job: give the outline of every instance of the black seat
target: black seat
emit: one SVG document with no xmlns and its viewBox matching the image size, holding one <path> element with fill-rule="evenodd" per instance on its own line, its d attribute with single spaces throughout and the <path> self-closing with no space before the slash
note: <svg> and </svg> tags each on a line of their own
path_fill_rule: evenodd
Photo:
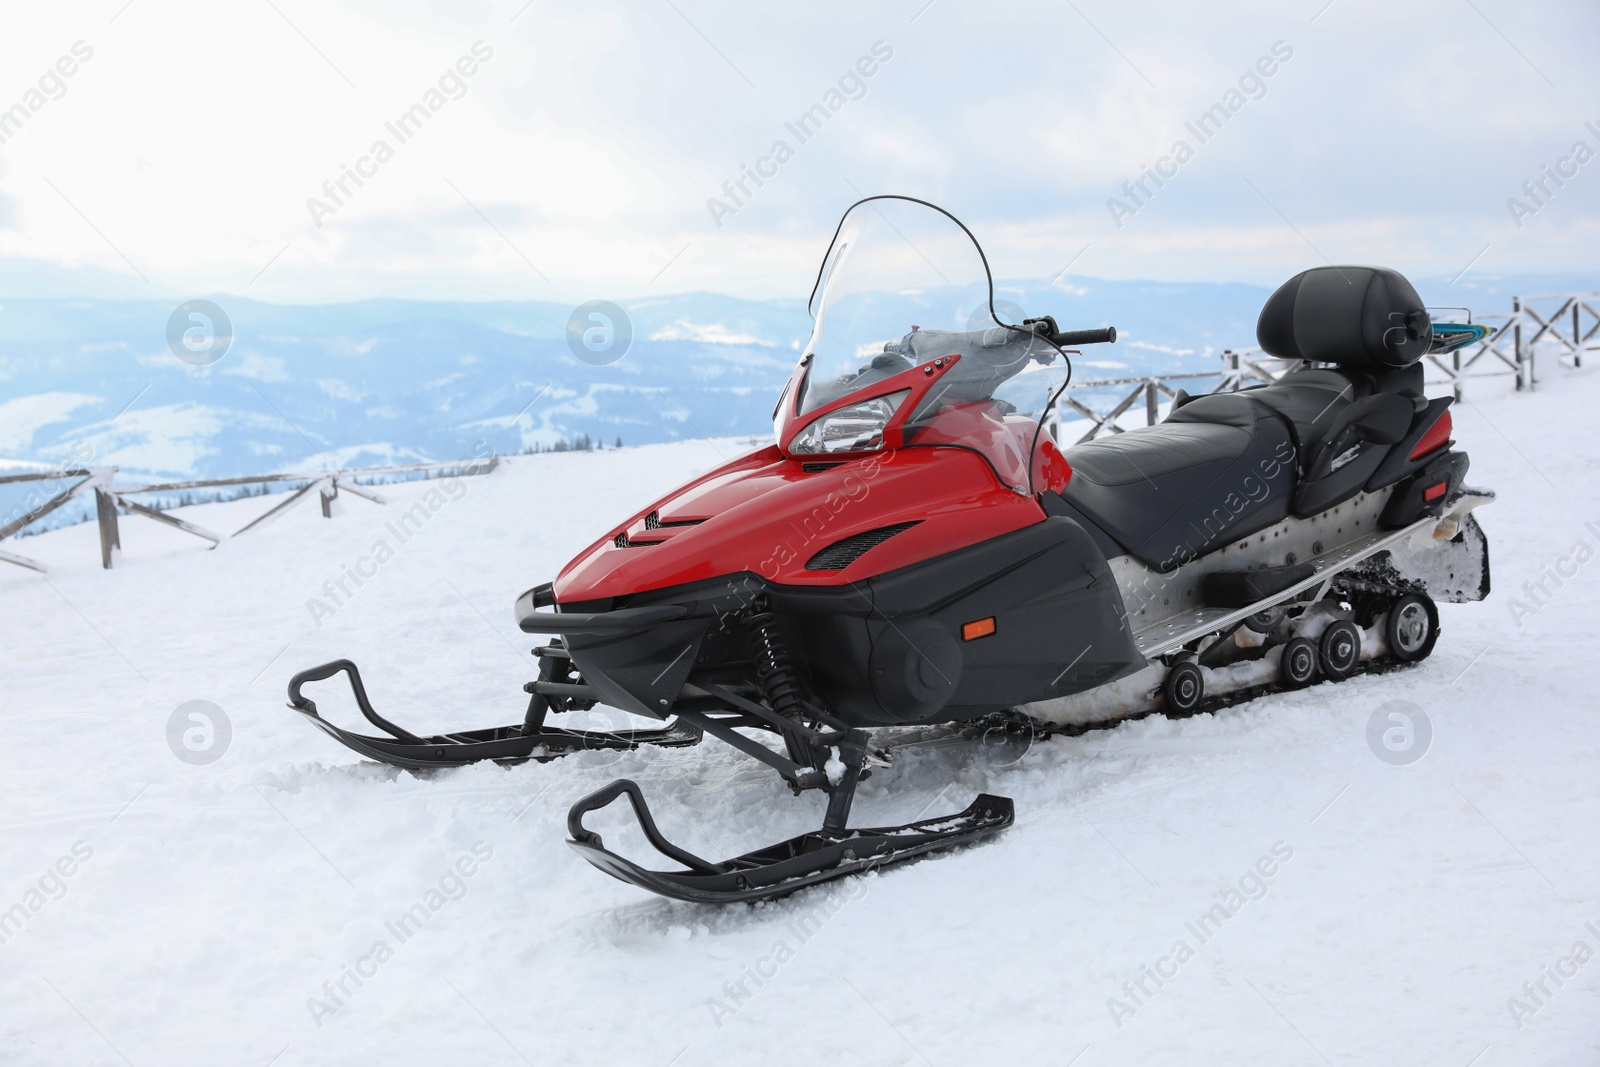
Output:
<svg viewBox="0 0 1600 1067">
<path fill-rule="evenodd" d="M 1244 390 L 1244 394 L 1271 407 L 1288 421 L 1301 454 L 1303 469 L 1309 466 L 1311 455 L 1340 421 L 1346 410 L 1355 402 L 1370 396 L 1389 393 L 1400 395 L 1413 402 L 1423 396 L 1423 369 L 1418 363 L 1405 368 L 1370 372 L 1345 367 L 1301 369 L 1285 375 L 1273 384 Z"/>
<path fill-rule="evenodd" d="M 1286 423 L 1276 412 L 1242 394 L 1214 394 L 1191 400 L 1163 424 L 1077 445 L 1064 453 L 1074 473 L 1058 498 L 1046 493 L 1047 511 L 1086 520 L 1114 544 L 1102 547 L 1117 554 L 1130 553 L 1151 567 L 1167 571 L 1216 547 L 1278 521 L 1288 513 L 1288 499 L 1295 482 L 1296 455 Z"/>
<path fill-rule="evenodd" d="M 1392 442 L 1400 440 L 1426 409 L 1420 360 L 1431 342 L 1431 323 L 1410 283 L 1395 271 L 1380 268 L 1329 266 L 1302 272 L 1274 292 L 1262 310 L 1256 334 L 1263 349 L 1274 356 L 1331 364 L 1294 371 L 1271 384 L 1232 394 L 1278 416 L 1293 438 L 1298 480 L 1289 511 L 1300 518 L 1320 513 L 1369 488 Z M 1167 423 L 1205 421 L 1231 425 L 1236 409 L 1209 395 L 1175 407 Z"/>
<path fill-rule="evenodd" d="M 1286 374 L 1274 384 L 1248 390 L 1245 394 L 1273 409 L 1288 422 L 1302 457 L 1308 454 L 1338 420 L 1347 406 L 1368 394 L 1370 387 L 1364 376 L 1338 369 L 1310 368 Z"/>
<path fill-rule="evenodd" d="M 1061 495 L 1043 494 L 1045 510 L 1081 521 L 1108 555 L 1128 553 L 1163 571 L 1293 515 L 1305 517 L 1327 510 L 1373 484 L 1391 444 L 1415 429 L 1426 407 L 1420 361 L 1431 345 L 1431 322 L 1412 285 L 1396 272 L 1381 267 L 1331 266 L 1304 271 L 1272 293 L 1256 326 L 1259 344 L 1270 355 L 1328 365 L 1294 371 L 1273 384 L 1234 393 L 1182 398 L 1163 424 L 1081 444 L 1065 451 L 1074 472 Z"/>
</svg>

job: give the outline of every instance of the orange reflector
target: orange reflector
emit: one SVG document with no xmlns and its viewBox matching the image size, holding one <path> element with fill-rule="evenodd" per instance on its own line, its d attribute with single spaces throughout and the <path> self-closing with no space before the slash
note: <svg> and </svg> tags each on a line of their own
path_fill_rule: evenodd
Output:
<svg viewBox="0 0 1600 1067">
<path fill-rule="evenodd" d="M 1426 489 L 1423 494 L 1425 501 L 1432 501 L 1443 495 L 1446 491 L 1448 483 L 1439 483 Z"/>
<path fill-rule="evenodd" d="M 964 624 L 962 628 L 963 639 L 968 641 L 996 633 L 996 619 L 992 616 Z"/>
</svg>

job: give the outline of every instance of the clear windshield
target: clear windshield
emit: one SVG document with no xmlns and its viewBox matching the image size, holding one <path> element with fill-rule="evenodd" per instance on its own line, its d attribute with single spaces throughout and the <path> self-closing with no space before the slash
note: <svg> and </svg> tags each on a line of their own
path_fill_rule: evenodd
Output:
<svg viewBox="0 0 1600 1067">
<path fill-rule="evenodd" d="M 921 203 L 895 198 L 875 198 L 855 205 L 845 216 L 826 258 L 809 306 L 815 324 L 805 351 L 812 360 L 798 408 L 802 414 L 912 366 L 916 354 L 899 348 L 903 337 L 922 330 L 937 332 L 984 330 L 997 325 L 989 314 L 989 275 L 976 245 L 953 219 Z"/>
<path fill-rule="evenodd" d="M 946 355 L 960 357 L 919 402 L 906 423 L 906 446 L 941 445 L 975 448 L 987 457 L 1002 480 L 1020 491 L 1029 491 L 1029 462 L 1039 420 L 1065 380 L 1067 369 L 1058 347 L 1017 323 L 1001 324 L 994 315 L 991 277 L 977 243 L 954 218 L 929 205 L 893 196 L 865 200 L 848 210 L 824 261 L 809 307 L 815 326 L 804 353 L 809 362 L 797 406 L 803 415 L 851 394 L 872 398 L 871 385 Z"/>
</svg>

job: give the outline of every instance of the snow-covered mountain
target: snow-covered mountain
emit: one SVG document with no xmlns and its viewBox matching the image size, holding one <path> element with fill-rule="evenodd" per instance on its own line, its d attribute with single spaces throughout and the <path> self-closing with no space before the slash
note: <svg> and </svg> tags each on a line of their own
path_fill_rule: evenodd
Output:
<svg viewBox="0 0 1600 1067">
<path fill-rule="evenodd" d="M 233 341 L 219 361 L 199 367 L 178 359 L 167 339 L 174 302 L 48 298 L 0 299 L 0 461 L 116 464 L 126 481 L 204 478 L 462 458 L 482 440 L 500 454 L 555 445 L 584 435 L 609 446 L 766 431 L 776 394 L 811 326 L 802 300 L 759 302 L 703 292 L 623 302 L 633 340 L 620 360 L 606 352 L 580 359 L 566 341 L 571 306 L 554 304 L 386 301 L 290 307 L 215 295 L 232 324 Z M 1078 366 L 1079 380 L 1147 372 L 1213 370 L 1221 348 L 1253 346 L 1255 317 L 1269 290 L 1256 285 L 1064 279 L 998 284 L 996 300 L 1057 317 L 1064 327 L 1118 326 L 1120 343 L 1087 351 Z M 1481 312 L 1508 310 L 1511 291 L 1575 285 L 1571 279 L 1507 279 L 1496 283 L 1424 284 L 1424 296 L 1440 303 L 1472 303 Z"/>
<path fill-rule="evenodd" d="M 569 350 L 564 333 L 570 308 L 543 304 L 467 304 L 382 301 L 327 306 L 282 306 L 217 297 L 234 328 L 232 345 L 216 363 L 196 367 L 177 358 L 166 341 L 171 305 L 153 302 L 36 300 L 4 301 L 0 325 L 0 455 L 51 462 L 71 453 L 74 442 L 88 442 L 99 462 L 158 477 L 219 477 L 252 473 L 453 459 L 470 455 L 478 439 L 503 452 L 554 444 L 578 435 L 637 443 L 744 430 L 793 361 L 792 347 L 805 335 L 804 314 L 791 307 L 721 301 L 712 313 L 695 298 L 631 309 L 637 338 L 624 358 L 608 366 L 582 362 Z"/>
</svg>

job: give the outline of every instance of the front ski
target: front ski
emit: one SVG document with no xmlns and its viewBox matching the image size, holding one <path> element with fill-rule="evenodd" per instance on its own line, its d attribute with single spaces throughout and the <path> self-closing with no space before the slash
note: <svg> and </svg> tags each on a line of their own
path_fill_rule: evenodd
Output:
<svg viewBox="0 0 1600 1067">
<path fill-rule="evenodd" d="M 816 830 L 720 863 L 709 862 L 672 844 L 659 832 L 637 784 L 623 778 L 578 801 L 568 815 L 569 845 L 596 867 L 621 880 L 666 897 L 696 903 L 736 903 L 779 898 L 810 886 L 866 870 L 903 862 L 922 855 L 980 841 L 1012 825 L 1015 808 L 1011 799 L 982 793 L 961 813 L 888 827 Z M 660 854 L 689 869 L 681 871 L 647 870 L 605 848 L 600 836 L 581 825 L 584 814 L 605 807 L 623 795 L 628 797 L 645 837 Z"/>
<path fill-rule="evenodd" d="M 349 748 L 372 759 L 405 769 L 448 768 L 486 761 L 510 764 L 531 760 L 543 762 L 580 751 L 636 749 L 641 746 L 686 747 L 698 744 L 703 735 L 697 727 L 680 721 L 666 727 L 609 731 L 567 729 L 543 725 L 546 697 L 535 690 L 526 723 L 423 737 L 411 733 L 386 720 L 372 708 L 355 663 L 342 658 L 295 674 L 289 685 L 289 707 L 305 716 L 313 725 Z M 359 734 L 334 725 L 321 717 L 314 702 L 300 693 L 304 684 L 327 679 L 340 672 L 347 673 L 356 703 L 367 720 L 385 732 L 387 736 Z M 538 690 L 555 685 L 534 683 Z"/>
</svg>

